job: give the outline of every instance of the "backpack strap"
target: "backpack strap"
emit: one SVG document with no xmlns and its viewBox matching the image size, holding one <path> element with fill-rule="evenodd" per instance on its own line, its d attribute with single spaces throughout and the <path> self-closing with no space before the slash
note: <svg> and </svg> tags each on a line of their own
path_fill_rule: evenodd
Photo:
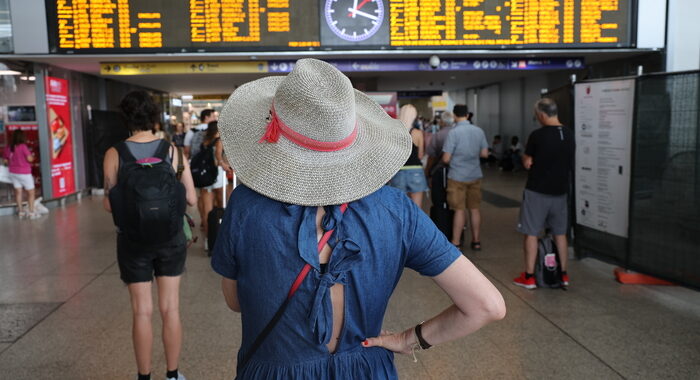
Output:
<svg viewBox="0 0 700 380">
<path fill-rule="evenodd" d="M 131 152 L 127 145 L 126 141 L 121 141 L 114 146 L 118 153 L 120 161 L 127 163 L 128 162 L 132 162 L 137 161 L 136 159 Z"/>
<path fill-rule="evenodd" d="M 184 159 L 183 152 L 181 147 L 176 147 L 177 152 L 178 162 L 176 174 L 176 179 L 180 180 L 184 171 Z"/>
<path fill-rule="evenodd" d="M 169 154 L 171 145 L 166 140 L 162 139 L 161 139 L 159 145 L 154 154 L 154 157 L 158 158 L 164 161 L 165 161 Z"/>
</svg>

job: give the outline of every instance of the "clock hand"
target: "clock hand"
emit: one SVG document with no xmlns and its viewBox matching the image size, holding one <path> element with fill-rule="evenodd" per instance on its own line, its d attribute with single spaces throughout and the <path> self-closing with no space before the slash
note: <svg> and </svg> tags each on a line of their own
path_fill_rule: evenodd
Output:
<svg viewBox="0 0 700 380">
<path fill-rule="evenodd" d="M 364 5 L 370 1 L 371 0 L 363 0 L 359 5 L 359 6 L 354 7 L 356 10 L 360 10 Z"/>
<path fill-rule="evenodd" d="M 375 21 L 379 19 L 378 17 L 361 11 L 350 8 L 348 8 L 348 11 L 352 13 L 350 14 L 362 16 L 370 19 Z"/>
<path fill-rule="evenodd" d="M 354 0 L 353 8 L 349 9 L 351 8 L 347 9 L 351 12 L 348 14 L 348 18 L 349 17 L 355 18 L 357 13 L 356 12 L 360 10 L 363 6 L 371 0 L 363 0 L 358 7 L 357 0 Z"/>
<path fill-rule="evenodd" d="M 353 4 L 353 8 L 351 9 L 359 9 L 357 5 L 358 5 L 358 0 L 354 0 Z M 353 13 L 349 13 L 348 16 L 349 17 L 355 18 L 355 15 Z"/>
</svg>

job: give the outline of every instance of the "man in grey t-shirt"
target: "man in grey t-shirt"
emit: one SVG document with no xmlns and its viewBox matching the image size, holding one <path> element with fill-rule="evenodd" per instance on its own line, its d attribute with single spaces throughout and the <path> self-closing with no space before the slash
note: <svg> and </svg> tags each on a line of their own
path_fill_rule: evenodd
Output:
<svg viewBox="0 0 700 380">
<path fill-rule="evenodd" d="M 447 201 L 449 206 L 454 212 L 452 243 L 457 246 L 461 246 L 460 237 L 466 221 L 466 212 L 468 208 L 470 215 L 470 227 L 472 236 L 471 250 L 481 250 L 480 233 L 481 218 L 480 214 L 481 190 L 481 180 L 483 176 L 480 166 L 480 158 L 488 158 L 488 145 L 483 130 L 467 121 L 468 110 L 466 105 L 454 105 L 453 112 L 457 123 L 448 135 L 443 148 L 443 162 L 449 165 L 447 192 Z"/>
</svg>

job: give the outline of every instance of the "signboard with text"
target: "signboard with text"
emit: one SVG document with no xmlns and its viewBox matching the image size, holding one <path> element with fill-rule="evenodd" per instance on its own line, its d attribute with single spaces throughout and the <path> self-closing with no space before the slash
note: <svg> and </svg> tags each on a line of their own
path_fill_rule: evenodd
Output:
<svg viewBox="0 0 700 380">
<path fill-rule="evenodd" d="M 75 192 L 71 118 L 69 94 L 68 90 L 69 82 L 64 79 L 47 76 L 45 85 L 46 91 L 46 99 L 50 140 L 50 160 L 52 187 L 52 194 L 54 198 L 65 196 Z"/>
<path fill-rule="evenodd" d="M 333 65 L 342 72 L 387 72 L 406 71 L 410 72 L 421 71 L 497 71 L 580 69 L 585 67 L 584 57 L 570 57 L 568 58 L 505 59 L 497 58 L 460 59 L 443 59 L 437 67 L 432 67 L 426 59 L 370 59 L 340 60 L 330 59 L 325 61 Z M 261 73 L 290 73 L 297 62 L 292 60 L 279 61 L 244 61 L 176 62 L 109 62 L 101 63 L 100 74 L 117 76 L 150 75 L 166 75 L 189 74 L 197 75 L 216 74 Z"/>
<path fill-rule="evenodd" d="M 631 0 L 510 0 L 484 0 L 472 1 L 436 0 L 199 0 L 182 1 L 161 0 L 45 0 L 48 20 L 50 53 L 70 53 L 120 52 L 129 53 L 157 52 L 198 53 L 214 51 L 298 51 L 331 50 L 471 49 L 570 48 L 632 47 L 632 18 L 635 2 Z"/>
<path fill-rule="evenodd" d="M 575 84 L 576 184 L 576 223 L 600 231 L 623 237 L 628 237 L 631 154 L 635 83 L 634 79 Z"/>
</svg>

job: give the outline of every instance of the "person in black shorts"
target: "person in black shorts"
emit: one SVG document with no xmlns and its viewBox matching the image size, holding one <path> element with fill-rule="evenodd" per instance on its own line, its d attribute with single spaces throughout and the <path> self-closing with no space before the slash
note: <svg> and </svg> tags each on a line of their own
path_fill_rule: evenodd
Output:
<svg viewBox="0 0 700 380">
<path fill-rule="evenodd" d="M 574 168 L 575 150 L 574 134 L 569 128 L 562 126 L 558 118 L 557 105 L 552 99 L 542 98 L 535 105 L 535 116 L 542 127 L 532 132 L 529 136 L 523 158 L 523 167 L 529 171 L 527 183 L 524 191 L 517 230 L 524 234 L 525 272 L 513 280 L 514 284 L 529 289 L 536 289 L 534 270 L 537 253 L 538 236 L 544 228 L 549 228 L 554 236 L 561 264 L 563 285 L 568 285 L 569 279 L 567 272 L 567 256 L 568 248 L 566 234 L 568 226 L 567 194 L 572 173 Z"/>
<path fill-rule="evenodd" d="M 186 243 L 180 222 L 179 231 L 169 240 L 158 244 L 131 240 L 120 227 L 117 236 L 117 255 L 121 278 L 127 284 L 130 295 L 133 314 L 133 338 L 139 380 L 150 380 L 152 349 L 152 315 L 153 305 L 151 289 L 154 275 L 158 286 L 159 309 L 163 323 L 163 340 L 167 365 L 166 379 L 185 379 L 178 371 L 178 364 L 181 346 L 182 336 L 179 312 L 179 286 L 184 267 L 186 255 Z M 196 195 L 188 162 L 183 155 L 178 153 L 177 148 L 154 135 L 152 130 L 160 115 L 160 109 L 146 91 L 135 91 L 126 95 L 119 105 L 131 135 L 120 147 L 122 156 L 114 146 L 106 152 L 104 163 L 105 193 L 104 208 L 112 213 L 112 203 L 108 197 L 118 183 L 120 168 L 125 168 L 127 162 L 163 157 L 163 161 L 172 168 L 172 175 L 178 172 L 180 181 L 184 186 L 185 200 L 191 206 L 196 205 Z M 115 212 L 121 213 L 121 204 L 114 207 Z"/>
</svg>

